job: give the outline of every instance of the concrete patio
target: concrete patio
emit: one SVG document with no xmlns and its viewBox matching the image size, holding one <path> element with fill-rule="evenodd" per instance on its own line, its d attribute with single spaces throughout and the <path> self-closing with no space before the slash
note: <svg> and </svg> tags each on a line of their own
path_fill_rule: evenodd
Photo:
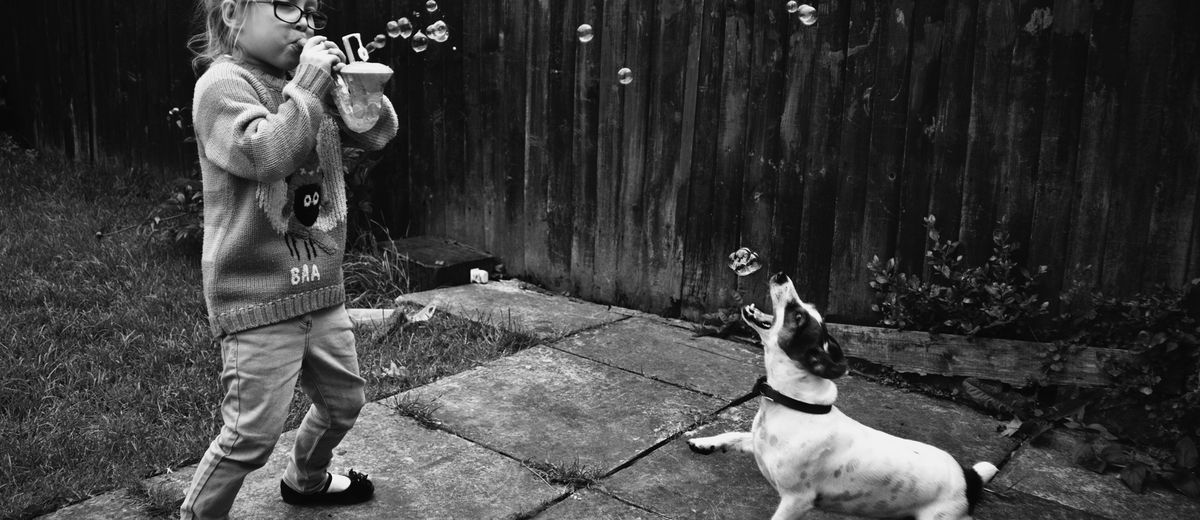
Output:
<svg viewBox="0 0 1200 520">
<path fill-rule="evenodd" d="M 748 430 L 758 404 L 749 389 L 763 371 L 761 351 L 739 342 L 693 336 L 689 324 L 629 310 L 588 303 L 526 289 L 516 280 L 455 287 L 407 295 L 402 300 L 473 318 L 492 316 L 497 323 L 515 325 L 540 337 L 541 345 L 369 405 L 333 459 L 334 471 L 353 469 L 369 474 L 378 487 L 375 501 L 336 509 L 301 509 L 284 504 L 278 497 L 278 480 L 295 432 L 285 434 L 267 467 L 250 475 L 235 506 L 236 519 L 394 518 L 697 519 L 769 518 L 778 500 L 750 457 L 729 454 L 697 455 L 686 448 L 685 438 L 736 429 Z M 1099 475 L 1074 466 L 1069 455 L 1079 440 L 1064 432 L 1052 432 L 1043 447 L 1022 446 L 997 432 L 1001 421 L 956 404 L 877 384 L 851 374 L 839 381 L 839 408 L 866 425 L 940 446 L 963 462 L 986 460 L 1001 466 L 1001 472 L 989 485 L 975 517 L 982 520 L 1200 518 L 1200 504 L 1156 487 L 1140 495 L 1127 491 L 1114 474 Z M 139 501 L 121 491 L 69 506 L 44 518 L 151 518 Z M 603 476 L 584 490 L 553 484 L 531 468 L 540 463 L 587 468 Z M 433 403 L 432 424 L 423 424 L 394 410 L 396 399 Z M 192 473 L 190 468 L 156 478 L 147 485 L 180 495 Z M 810 519 L 846 518 L 815 512 Z M 855 346 L 843 344 L 851 356 Z"/>
</svg>

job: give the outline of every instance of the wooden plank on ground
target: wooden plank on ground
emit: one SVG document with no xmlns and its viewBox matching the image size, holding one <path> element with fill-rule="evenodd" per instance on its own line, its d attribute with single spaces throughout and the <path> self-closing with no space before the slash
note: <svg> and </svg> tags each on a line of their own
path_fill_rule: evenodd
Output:
<svg viewBox="0 0 1200 520">
<path fill-rule="evenodd" d="M 980 338 L 829 323 L 828 330 L 839 342 L 848 356 L 887 366 L 900 372 L 975 377 L 1000 381 L 1020 387 L 1027 386 L 1042 375 L 1042 360 L 1036 355 L 1047 350 L 1047 344 L 1034 342 Z M 1088 347 L 1065 361 L 1063 371 L 1046 376 L 1047 383 L 1086 386 L 1105 386 L 1112 383 L 1103 371 L 1100 356 L 1114 356 L 1119 359 L 1129 356 L 1126 351 Z"/>
</svg>

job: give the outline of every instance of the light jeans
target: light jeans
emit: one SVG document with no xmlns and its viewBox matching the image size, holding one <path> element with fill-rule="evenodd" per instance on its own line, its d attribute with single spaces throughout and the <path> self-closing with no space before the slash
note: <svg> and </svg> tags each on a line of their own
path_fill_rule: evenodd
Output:
<svg viewBox="0 0 1200 520">
<path fill-rule="evenodd" d="M 313 403 L 298 429 L 294 450 L 282 479 L 293 489 L 305 493 L 319 491 L 324 485 L 333 450 L 354 424 L 365 401 L 364 380 L 360 377 L 352 325 L 344 305 L 337 305 L 282 322 L 220 337 L 224 367 L 220 378 L 225 391 L 221 407 L 224 426 L 199 463 L 181 509 L 181 519 L 225 519 L 247 474 L 265 465 L 282 431 L 297 381 Z"/>
</svg>

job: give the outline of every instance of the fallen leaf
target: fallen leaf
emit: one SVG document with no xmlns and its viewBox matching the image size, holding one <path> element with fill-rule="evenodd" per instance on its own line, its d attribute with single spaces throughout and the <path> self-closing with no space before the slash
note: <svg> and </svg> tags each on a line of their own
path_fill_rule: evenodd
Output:
<svg viewBox="0 0 1200 520">
<path fill-rule="evenodd" d="M 1120 479 L 1127 487 L 1136 493 L 1143 493 L 1146 479 L 1149 474 L 1149 469 L 1145 464 L 1138 462 L 1134 462 L 1125 467 L 1120 473 Z"/>
<path fill-rule="evenodd" d="M 1193 469 L 1197 466 L 1198 460 L 1197 448 L 1194 441 L 1191 437 L 1183 437 L 1177 443 L 1175 448 L 1176 464 L 1178 467 L 1186 469 Z"/>
<path fill-rule="evenodd" d="M 1166 473 L 1166 478 L 1179 492 L 1189 497 L 1196 498 L 1200 498 L 1200 480 L 1193 474 L 1189 471 L 1182 469 L 1177 469 Z"/>
<path fill-rule="evenodd" d="M 432 318 L 437 306 L 437 302 L 434 302 L 427 305 L 419 311 L 407 315 L 408 322 L 418 322 L 427 321 Z"/>
<path fill-rule="evenodd" d="M 1023 423 L 1019 418 L 1014 417 L 1012 420 L 1005 425 L 1005 430 L 1000 434 L 1006 437 L 1010 437 L 1017 433 L 1020 429 Z"/>
</svg>

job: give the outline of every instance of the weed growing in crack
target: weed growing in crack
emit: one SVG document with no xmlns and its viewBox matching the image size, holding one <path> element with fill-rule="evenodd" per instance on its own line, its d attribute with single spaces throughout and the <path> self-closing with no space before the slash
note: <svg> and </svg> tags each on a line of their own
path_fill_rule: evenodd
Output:
<svg viewBox="0 0 1200 520">
<path fill-rule="evenodd" d="M 558 464 L 528 459 L 521 461 L 522 465 L 549 485 L 558 485 L 565 486 L 573 490 L 577 490 L 587 488 L 595 484 L 605 474 L 602 469 L 581 464 L 577 458 L 569 464 L 565 463 Z"/>
</svg>

